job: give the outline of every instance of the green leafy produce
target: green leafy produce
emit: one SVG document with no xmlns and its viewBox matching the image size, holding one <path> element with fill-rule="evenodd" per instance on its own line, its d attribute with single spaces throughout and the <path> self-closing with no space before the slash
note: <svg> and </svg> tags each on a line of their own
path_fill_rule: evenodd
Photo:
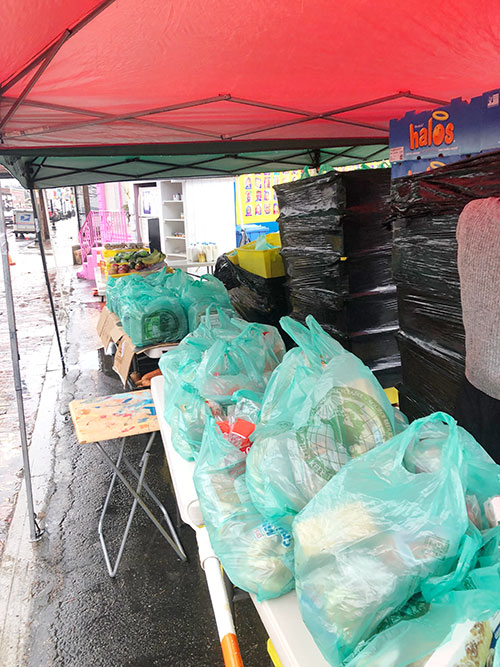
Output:
<svg viewBox="0 0 500 667">
<path fill-rule="evenodd" d="M 146 256 L 142 258 L 142 262 L 147 266 L 151 266 L 160 262 L 164 260 L 165 259 L 165 255 L 157 250 L 155 250 L 148 256 Z"/>
</svg>

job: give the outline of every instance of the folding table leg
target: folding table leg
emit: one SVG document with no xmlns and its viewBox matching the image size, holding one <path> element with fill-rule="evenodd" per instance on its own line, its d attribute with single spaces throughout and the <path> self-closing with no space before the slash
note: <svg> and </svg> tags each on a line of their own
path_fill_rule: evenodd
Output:
<svg viewBox="0 0 500 667">
<path fill-rule="evenodd" d="M 151 498 L 155 503 L 163 515 L 173 539 L 182 551 L 182 546 L 180 542 L 167 510 L 163 504 L 153 492 L 146 482 L 143 482 L 142 488 Z M 125 456 L 123 456 L 123 462 L 131 473 L 139 480 L 139 475 Z M 149 458 L 150 451 L 147 449 L 144 453 L 141 465 L 147 465 L 147 458 Z"/>
<path fill-rule="evenodd" d="M 103 534 L 103 524 L 111 496 L 117 477 L 117 472 L 122 460 L 125 442 L 125 438 L 121 438 L 119 453 L 116 462 L 113 466 L 115 468 L 111 480 L 102 509 L 98 525 L 98 532 L 107 568 L 110 576 L 114 578 L 117 568 L 117 564 L 113 567 L 110 560 Z"/>
<path fill-rule="evenodd" d="M 99 442 L 95 443 L 114 471 L 102 511 L 98 527 L 98 532 L 108 571 L 111 577 L 115 576 L 122 557 L 137 505 L 138 503 L 149 518 L 176 553 L 182 561 L 186 561 L 187 557 L 169 520 L 169 526 L 175 538 L 174 542 L 170 536 L 156 518 L 140 496 L 142 490 L 144 486 L 144 477 L 146 472 L 149 455 L 155 435 L 153 432 L 149 439 L 141 461 L 140 475 L 133 471 L 138 480 L 138 484 L 136 490 L 131 486 L 119 469 L 121 462 L 126 460 L 123 454 L 125 439 L 122 439 L 120 450 L 115 464 Z M 122 482 L 134 499 L 120 545 L 114 566 L 111 563 L 103 532 L 103 523 L 116 478 Z M 131 463 L 127 462 L 127 468 Z"/>
</svg>

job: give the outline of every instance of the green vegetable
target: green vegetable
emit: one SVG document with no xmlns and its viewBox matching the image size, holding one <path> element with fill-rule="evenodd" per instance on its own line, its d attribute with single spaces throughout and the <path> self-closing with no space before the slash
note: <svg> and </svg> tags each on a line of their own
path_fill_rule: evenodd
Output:
<svg viewBox="0 0 500 667">
<path fill-rule="evenodd" d="M 154 250 L 150 255 L 142 258 L 142 262 L 147 266 L 151 266 L 161 261 L 165 258 L 165 255 L 156 250 Z"/>
</svg>

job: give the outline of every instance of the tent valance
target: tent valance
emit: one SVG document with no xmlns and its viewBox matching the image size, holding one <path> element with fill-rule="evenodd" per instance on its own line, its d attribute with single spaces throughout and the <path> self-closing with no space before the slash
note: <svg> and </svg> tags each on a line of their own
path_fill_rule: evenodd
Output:
<svg viewBox="0 0 500 667">
<path fill-rule="evenodd" d="M 79 148 L 76 157 L 72 148 L 45 150 L 43 155 L 36 155 L 37 149 L 16 156 L 16 151 L 0 157 L 0 162 L 26 187 L 44 188 L 65 185 L 79 185 L 100 182 L 131 180 L 217 176 L 230 176 L 244 173 L 293 170 L 311 166 L 318 167 L 322 165 L 343 166 L 388 158 L 388 147 L 384 144 L 373 144 L 358 146 L 322 147 L 320 142 L 288 142 L 289 149 L 258 150 L 259 146 L 228 144 L 185 144 L 169 146 L 114 147 L 107 153 L 105 149 Z"/>
</svg>

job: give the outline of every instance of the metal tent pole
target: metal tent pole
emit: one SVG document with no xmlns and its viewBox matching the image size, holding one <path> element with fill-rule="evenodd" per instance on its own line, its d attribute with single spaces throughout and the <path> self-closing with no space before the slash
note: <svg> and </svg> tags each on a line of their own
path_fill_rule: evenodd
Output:
<svg viewBox="0 0 500 667">
<path fill-rule="evenodd" d="M 51 309 L 60 356 L 62 367 L 63 378 L 66 374 L 66 368 L 60 335 L 55 308 L 48 272 L 46 260 L 45 251 L 41 234 L 33 188 L 29 189 L 35 219 L 37 240 L 39 245 L 43 268 L 48 295 Z"/>
<path fill-rule="evenodd" d="M 43 532 L 37 524 L 34 508 L 26 428 L 19 359 L 19 353 L 12 286 L 8 255 L 8 246 L 6 229 L 2 206 L 0 201 L 0 246 L 2 261 L 9 332 L 11 354 L 19 422 L 23 460 L 24 476 L 26 488 L 30 536 L 31 541 L 35 541 L 41 538 Z"/>
</svg>

